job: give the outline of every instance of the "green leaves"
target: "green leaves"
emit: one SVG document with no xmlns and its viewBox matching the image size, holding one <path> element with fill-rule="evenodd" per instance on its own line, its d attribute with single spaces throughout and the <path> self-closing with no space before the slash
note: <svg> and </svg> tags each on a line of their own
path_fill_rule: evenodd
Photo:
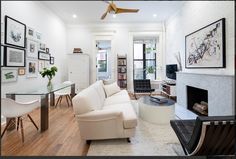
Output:
<svg viewBox="0 0 236 159">
<path fill-rule="evenodd" d="M 52 66 L 54 67 L 49 68 L 51 69 L 43 68 L 43 71 L 40 71 L 41 76 L 44 78 L 46 75 L 48 79 L 51 80 L 56 74 L 56 73 L 58 70 L 56 66 Z"/>
</svg>

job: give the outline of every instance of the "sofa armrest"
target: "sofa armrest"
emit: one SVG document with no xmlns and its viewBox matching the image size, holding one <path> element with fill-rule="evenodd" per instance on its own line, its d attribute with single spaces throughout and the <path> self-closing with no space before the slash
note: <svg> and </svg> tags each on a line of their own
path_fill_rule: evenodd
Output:
<svg viewBox="0 0 236 159">
<path fill-rule="evenodd" d="M 97 110 L 86 113 L 81 115 L 77 115 L 79 121 L 100 121 L 109 120 L 117 118 L 123 118 L 122 116 L 122 114 L 123 116 L 122 111 L 118 110 L 114 110 L 110 109 L 112 110 Z"/>
</svg>

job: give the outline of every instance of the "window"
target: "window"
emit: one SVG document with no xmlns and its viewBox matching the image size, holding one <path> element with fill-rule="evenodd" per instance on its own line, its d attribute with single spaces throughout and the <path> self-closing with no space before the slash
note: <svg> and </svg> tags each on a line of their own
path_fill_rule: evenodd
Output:
<svg viewBox="0 0 236 159">
<path fill-rule="evenodd" d="M 98 72 L 107 72 L 107 51 L 105 50 L 99 50 L 98 54 L 97 55 L 97 60 L 98 68 Z"/>
<path fill-rule="evenodd" d="M 134 74 L 134 79 L 146 79 L 155 80 L 156 78 L 156 40 L 154 39 L 150 39 L 148 40 L 135 40 L 134 43 L 134 60 L 133 58 L 134 66 L 134 71 L 133 76 Z"/>
</svg>

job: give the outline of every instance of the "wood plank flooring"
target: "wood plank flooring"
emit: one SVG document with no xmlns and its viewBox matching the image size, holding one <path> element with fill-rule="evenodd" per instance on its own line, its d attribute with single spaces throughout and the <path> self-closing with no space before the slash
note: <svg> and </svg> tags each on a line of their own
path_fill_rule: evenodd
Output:
<svg viewBox="0 0 236 159">
<path fill-rule="evenodd" d="M 65 98 L 63 98 L 61 106 L 59 105 L 55 108 L 51 107 L 49 111 L 49 129 L 42 133 L 35 128 L 28 118 L 25 118 L 23 121 L 25 141 L 26 142 L 22 143 L 20 130 L 14 130 L 10 132 L 6 132 L 1 141 L 1 156 L 86 156 L 87 152 L 88 152 L 89 146 L 85 141 L 81 140 L 79 130 L 76 119 L 73 114 L 72 106 L 68 107 Z M 40 126 L 40 111 L 41 110 L 37 109 L 30 114 L 38 126 Z M 1 132 L 5 126 L 4 124 L 1 128 Z"/>
</svg>

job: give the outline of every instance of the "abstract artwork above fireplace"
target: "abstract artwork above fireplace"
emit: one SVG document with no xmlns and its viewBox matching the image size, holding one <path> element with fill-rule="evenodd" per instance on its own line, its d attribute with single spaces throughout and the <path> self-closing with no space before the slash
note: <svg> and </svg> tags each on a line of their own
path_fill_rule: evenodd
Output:
<svg viewBox="0 0 236 159">
<path fill-rule="evenodd" d="M 185 37 L 185 67 L 188 68 L 225 68 L 226 64 L 225 59 L 225 18 L 223 18 L 202 28 L 186 36 Z"/>
</svg>

